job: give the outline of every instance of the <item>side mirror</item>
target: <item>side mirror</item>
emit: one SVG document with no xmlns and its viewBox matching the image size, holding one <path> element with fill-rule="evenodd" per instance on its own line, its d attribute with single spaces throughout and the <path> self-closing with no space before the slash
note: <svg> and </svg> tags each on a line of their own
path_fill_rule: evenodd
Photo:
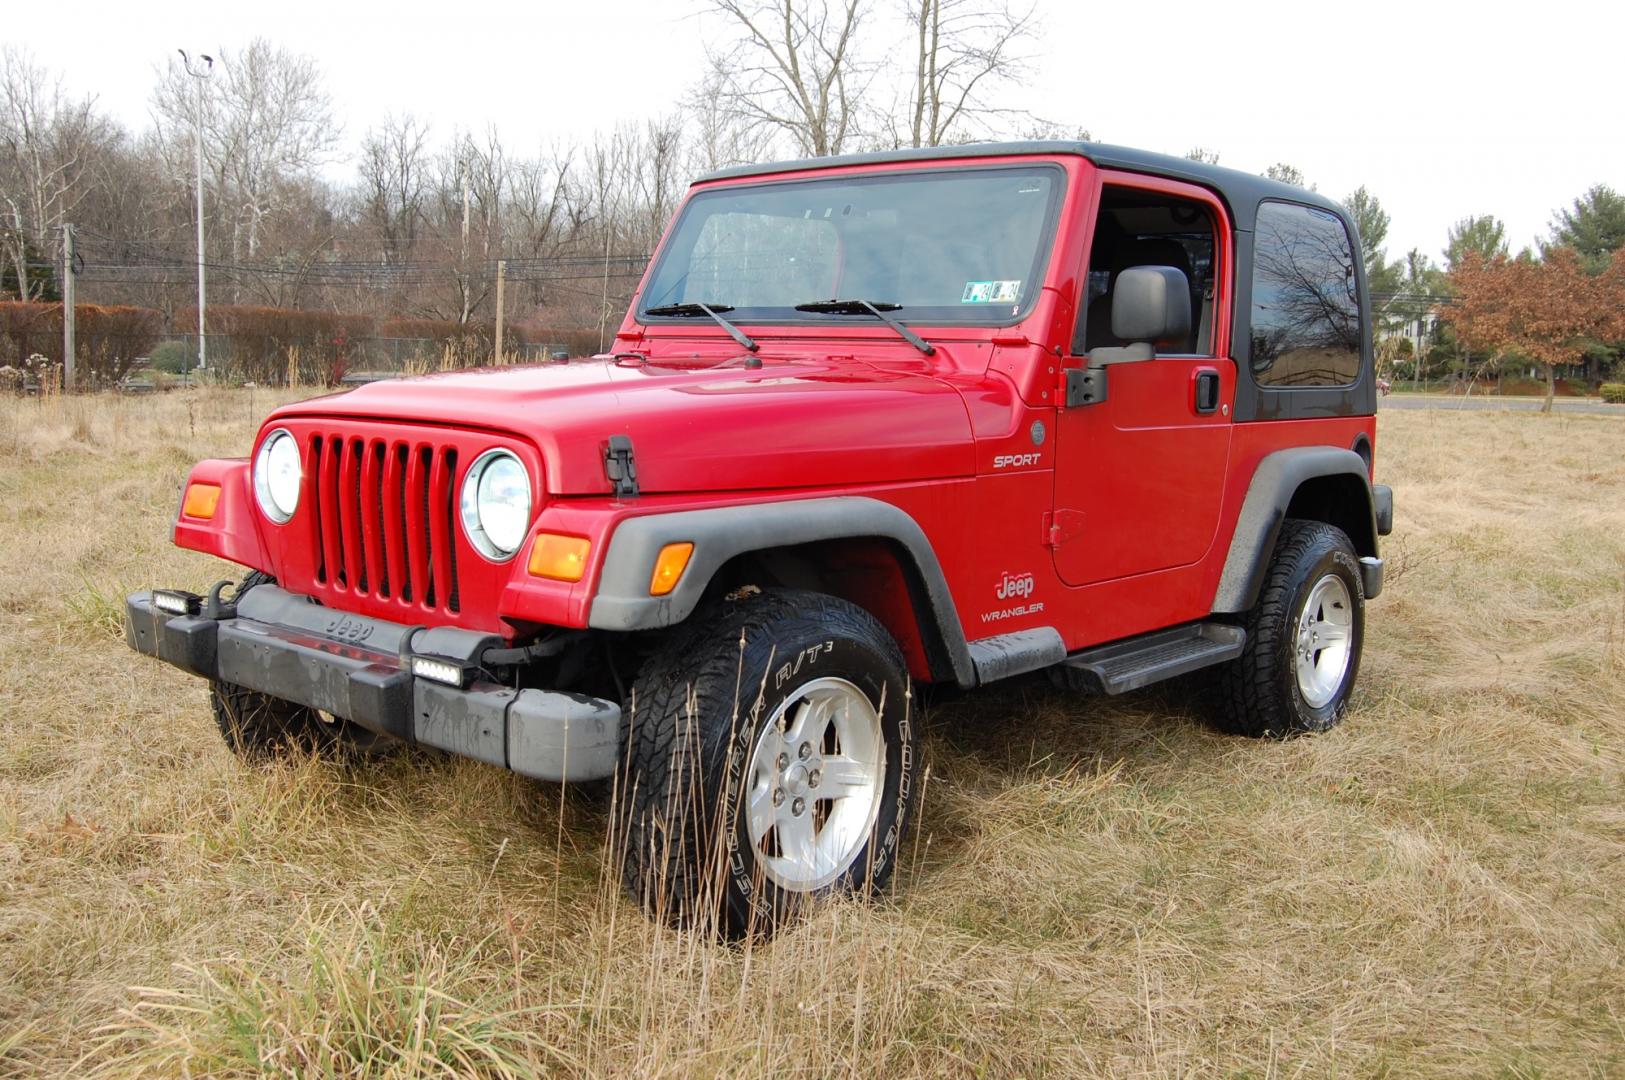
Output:
<svg viewBox="0 0 1625 1080">
<path fill-rule="evenodd" d="M 1120 340 L 1133 343 L 1167 344 L 1184 340 L 1189 335 L 1191 326 L 1191 299 L 1188 279 L 1182 271 L 1169 266 L 1140 266 L 1122 270 L 1115 283 L 1111 311 L 1112 334 Z"/>
<path fill-rule="evenodd" d="M 1130 344 L 1116 347 L 1098 347 L 1088 352 L 1087 367 L 1067 369 L 1064 402 L 1068 408 L 1105 402 L 1108 392 L 1107 368 L 1111 365 L 1154 359 L 1157 345 L 1182 342 L 1189 336 L 1191 324 L 1191 300 L 1188 280 L 1182 271 L 1168 266 L 1139 266 L 1120 271 L 1113 288 L 1111 314 L 1112 335 Z"/>
</svg>

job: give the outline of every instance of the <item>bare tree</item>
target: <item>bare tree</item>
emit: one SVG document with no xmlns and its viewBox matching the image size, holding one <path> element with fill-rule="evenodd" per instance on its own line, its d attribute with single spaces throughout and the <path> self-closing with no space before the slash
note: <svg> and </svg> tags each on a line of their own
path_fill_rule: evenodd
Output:
<svg viewBox="0 0 1625 1080">
<path fill-rule="evenodd" d="M 1186 152 L 1184 157 L 1195 162 L 1211 165 L 1217 165 L 1220 160 L 1220 152 L 1201 146 L 1195 146 Z"/>
<path fill-rule="evenodd" d="M 860 131 L 858 109 L 872 69 L 858 58 L 855 41 L 868 13 L 867 0 L 710 0 L 711 9 L 733 23 L 739 35 L 729 47 L 708 54 L 720 108 L 750 128 L 770 130 L 789 137 L 801 153 L 816 156 L 839 154 Z"/>
<path fill-rule="evenodd" d="M 119 143 L 119 131 L 95 111 L 92 99 L 71 100 L 63 94 L 60 78 L 53 78 L 25 52 L 9 46 L 0 52 L 0 211 L 5 255 L 15 279 L 19 298 L 37 298 L 51 276 L 33 264 L 54 250 L 54 235 L 94 185 L 96 164 Z"/>
<path fill-rule="evenodd" d="M 1000 85 L 1019 81 L 1022 65 L 1018 49 L 1036 30 L 1033 7 L 1021 12 L 993 0 L 906 0 L 906 15 L 916 34 L 915 68 L 910 93 L 908 144 L 917 147 L 938 145 L 966 138 L 996 115 L 1008 115 L 1011 111 L 990 106 L 988 94 Z"/>
<path fill-rule="evenodd" d="M 1094 140 L 1094 135 L 1089 128 L 1040 118 L 1028 117 L 1027 122 L 1017 129 L 1016 137 L 1023 140 L 1036 141 L 1063 140 L 1089 142 Z"/>
<path fill-rule="evenodd" d="M 204 100 L 205 155 L 228 213 L 233 261 L 257 256 L 265 220 L 284 205 L 293 178 L 306 176 L 325 160 L 336 144 L 338 132 L 315 60 L 255 38 L 240 54 L 223 53 Z M 153 99 L 161 129 L 178 145 L 190 138 L 196 105 L 194 84 L 180 63 L 171 60 L 162 75 Z"/>
<path fill-rule="evenodd" d="M 428 128 L 409 114 L 399 118 L 387 117 L 381 126 L 368 131 L 361 148 L 359 197 L 365 219 L 377 233 L 382 258 L 387 262 L 398 262 L 413 250 L 424 215 L 427 186 Z"/>
<path fill-rule="evenodd" d="M 1295 166 L 1288 163 L 1281 162 L 1268 166 L 1264 174 L 1267 178 L 1299 187 L 1304 187 L 1311 191 L 1315 190 L 1315 185 L 1308 183 L 1302 171 Z"/>
<path fill-rule="evenodd" d="M 685 102 L 686 128 L 689 132 L 689 172 L 696 174 L 712 172 L 732 166 L 758 161 L 767 156 L 774 132 L 737 115 L 727 107 L 728 79 L 713 68 L 696 85 Z"/>
<path fill-rule="evenodd" d="M 508 183 L 509 195 L 506 206 L 507 250 L 513 254 L 534 259 L 546 258 L 555 254 L 584 228 L 588 212 L 574 192 L 571 177 L 577 152 L 573 146 L 564 145 L 537 157 L 516 160 L 512 163 Z"/>
<path fill-rule="evenodd" d="M 646 122 L 632 160 L 633 167 L 628 177 L 631 190 L 630 206 L 636 218 L 630 240 L 640 252 L 653 251 L 680 198 L 687 178 L 684 157 L 685 136 L 680 114 Z"/>
<path fill-rule="evenodd" d="M 449 305 L 432 302 L 425 307 L 427 313 L 441 315 L 467 325 L 494 285 L 489 265 L 502 251 L 502 215 L 509 175 L 508 157 L 494 128 L 480 141 L 465 133 L 456 136 L 451 147 L 434 163 L 432 210 L 428 223 L 435 258 L 446 264 L 453 295 Z"/>
<path fill-rule="evenodd" d="M 599 348 L 604 348 L 607 342 L 607 330 L 614 311 L 610 296 L 611 253 L 615 241 L 622 232 L 621 224 L 624 220 L 627 197 L 625 179 L 636 151 L 633 137 L 624 129 L 619 129 L 607 138 L 597 137 L 587 153 L 588 189 L 596 229 L 601 234 L 602 256 L 602 273 L 598 312 Z"/>
</svg>

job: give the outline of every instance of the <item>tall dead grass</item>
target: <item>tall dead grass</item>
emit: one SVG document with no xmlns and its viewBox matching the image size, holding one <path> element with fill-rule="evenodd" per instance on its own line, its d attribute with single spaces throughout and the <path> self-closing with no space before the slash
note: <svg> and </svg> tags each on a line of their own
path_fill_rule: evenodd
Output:
<svg viewBox="0 0 1625 1080">
<path fill-rule="evenodd" d="M 653 926 L 622 896 L 604 851 L 610 816 L 603 802 L 469 762 L 416 754 L 357 771 L 314 760 L 252 771 L 228 757 L 195 680 L 127 652 L 116 630 L 122 592 L 153 582 L 200 586 L 232 570 L 169 546 L 170 519 L 185 469 L 199 455 L 241 454 L 278 392 L 195 390 L 152 398 L 0 399 L 0 1030 L 0 1073 L 105 1075 L 1032 1076 L 1620 1075 L 1625 1055 L 1625 425 L 1608 418 L 1405 411 L 1381 416 L 1378 472 L 1398 493 L 1389 590 L 1370 610 L 1368 650 L 1354 712 L 1336 733 L 1281 744 L 1223 738 L 1200 725 L 1200 690 L 1180 685 L 1113 700 L 1073 698 L 1035 679 L 968 695 L 925 695 L 928 791 L 893 893 L 872 905 L 830 904 L 770 943 L 735 947 Z"/>
</svg>

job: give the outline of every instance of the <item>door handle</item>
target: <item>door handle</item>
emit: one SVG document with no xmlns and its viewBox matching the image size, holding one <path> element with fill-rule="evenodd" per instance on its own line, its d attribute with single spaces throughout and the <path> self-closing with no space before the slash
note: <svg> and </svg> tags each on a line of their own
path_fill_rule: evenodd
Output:
<svg viewBox="0 0 1625 1080">
<path fill-rule="evenodd" d="M 1218 410 L 1221 384 L 1219 373 L 1212 369 L 1199 369 L 1195 378 L 1194 407 L 1196 414 L 1211 414 Z"/>
</svg>

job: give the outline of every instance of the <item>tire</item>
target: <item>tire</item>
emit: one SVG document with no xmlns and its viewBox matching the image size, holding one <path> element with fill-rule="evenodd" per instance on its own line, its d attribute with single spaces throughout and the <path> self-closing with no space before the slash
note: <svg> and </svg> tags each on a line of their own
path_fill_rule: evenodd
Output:
<svg viewBox="0 0 1625 1080">
<path fill-rule="evenodd" d="M 1242 655 L 1217 670 L 1218 728 L 1247 736 L 1280 738 L 1328 730 L 1342 720 L 1357 676 L 1363 642 L 1364 598 L 1358 557 L 1348 536 L 1336 527 L 1317 521 L 1287 519 L 1283 524 L 1257 603 L 1243 618 L 1248 637 Z"/>
<path fill-rule="evenodd" d="M 726 938 L 771 934 L 816 896 L 870 894 L 883 888 L 893 872 L 909 815 L 917 748 L 904 663 L 895 641 L 871 615 L 852 604 L 816 592 L 773 590 L 723 603 L 675 634 L 646 662 L 633 688 L 626 731 L 625 775 L 620 779 L 626 888 L 651 916 L 674 925 L 711 931 Z"/>
<path fill-rule="evenodd" d="M 316 710 L 221 680 L 210 681 L 211 708 L 218 728 L 227 745 L 239 758 L 260 765 L 286 756 L 317 754 L 348 761 L 356 761 L 387 756 L 401 745 L 398 741 L 337 717 L 330 717 Z M 249 570 L 234 592 L 233 603 L 259 584 L 275 584 L 277 579 L 261 570 Z"/>
<path fill-rule="evenodd" d="M 227 745 L 242 760 L 261 765 L 284 757 L 314 754 L 351 762 L 386 756 L 402 745 L 396 740 L 311 708 L 219 680 L 210 683 L 211 706 L 216 723 Z"/>
</svg>

